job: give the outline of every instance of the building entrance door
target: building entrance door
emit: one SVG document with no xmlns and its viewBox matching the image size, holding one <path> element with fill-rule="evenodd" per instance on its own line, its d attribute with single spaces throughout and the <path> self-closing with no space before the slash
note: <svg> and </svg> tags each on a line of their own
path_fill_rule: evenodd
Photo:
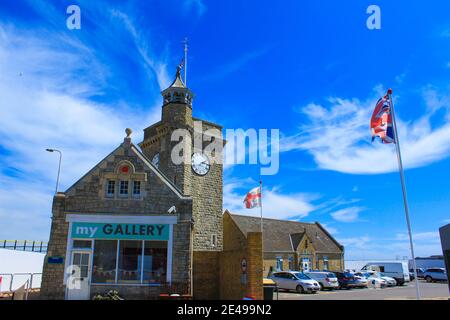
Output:
<svg viewBox="0 0 450 320">
<path fill-rule="evenodd" d="M 311 263 L 309 258 L 302 258 L 302 270 L 305 272 L 307 272 L 311 270 Z"/>
<path fill-rule="evenodd" d="M 68 277 L 67 286 L 67 296 L 68 300 L 89 300 L 90 296 L 90 280 L 91 272 L 90 268 L 91 262 L 91 251 L 73 251 L 70 269 L 70 273 Z"/>
</svg>

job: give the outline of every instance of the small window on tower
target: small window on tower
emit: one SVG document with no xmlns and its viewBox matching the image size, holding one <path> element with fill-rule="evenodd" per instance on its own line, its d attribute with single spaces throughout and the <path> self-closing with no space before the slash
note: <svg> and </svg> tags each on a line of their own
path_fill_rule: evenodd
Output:
<svg viewBox="0 0 450 320">
<path fill-rule="evenodd" d="M 119 195 L 122 196 L 127 196 L 128 194 L 128 188 L 129 186 L 128 181 L 122 180 L 120 182 Z"/>
<path fill-rule="evenodd" d="M 216 247 L 217 245 L 217 236 L 218 235 L 215 234 L 211 235 L 211 245 L 212 247 Z"/>
<path fill-rule="evenodd" d="M 114 197 L 115 191 L 115 181 L 113 180 L 109 180 L 107 181 L 106 192 L 106 196 L 109 197 Z"/>
<path fill-rule="evenodd" d="M 141 194 L 141 181 L 133 181 L 133 196 L 135 197 L 139 197 Z"/>
</svg>

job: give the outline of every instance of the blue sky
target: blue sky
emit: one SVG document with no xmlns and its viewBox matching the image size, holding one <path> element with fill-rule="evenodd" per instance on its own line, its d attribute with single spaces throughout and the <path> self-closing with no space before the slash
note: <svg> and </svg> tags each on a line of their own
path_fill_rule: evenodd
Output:
<svg viewBox="0 0 450 320">
<path fill-rule="evenodd" d="M 449 222 L 450 192 L 450 26 L 448 1 L 433 1 L 433 5 L 404 1 L 237 1 L 175 0 L 153 1 L 20 1 L 3 2 L 0 11 L 0 158 L 1 169 L 0 204 L 1 238 L 47 240 L 49 235 L 52 197 L 58 156 L 43 151 L 49 146 L 63 150 L 61 189 L 66 189 L 122 141 L 125 127 L 132 127 L 134 143 L 141 142 L 143 128 L 159 120 L 161 101 L 159 92 L 169 84 L 183 55 L 181 43 L 185 36 L 190 40 L 188 85 L 195 92 L 194 115 L 222 124 L 226 128 L 280 129 L 280 169 L 277 175 L 264 177 L 264 214 L 269 217 L 323 223 L 346 247 L 346 259 L 393 258 L 409 255 L 400 184 L 393 145 L 370 143 L 369 119 L 375 103 L 388 87 L 393 87 L 404 161 L 417 255 L 441 254 L 437 228 Z M 242 199 L 247 191 L 258 184 L 259 165 L 228 166 L 224 173 L 224 207 L 234 212 L 257 215 L 260 211 L 242 209 Z M 81 30 L 67 30 L 66 7 L 75 3 L 81 7 Z M 368 30 L 366 9 L 372 3 L 381 7 L 381 30 Z"/>
</svg>

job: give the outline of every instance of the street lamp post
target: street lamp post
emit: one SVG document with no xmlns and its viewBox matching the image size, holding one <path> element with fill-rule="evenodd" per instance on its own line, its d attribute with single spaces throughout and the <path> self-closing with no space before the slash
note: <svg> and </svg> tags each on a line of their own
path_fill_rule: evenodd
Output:
<svg viewBox="0 0 450 320">
<path fill-rule="evenodd" d="M 58 152 L 59 154 L 59 161 L 57 177 L 56 183 L 55 194 L 57 194 L 58 190 L 59 180 L 61 165 L 62 155 L 61 151 L 56 149 L 51 149 L 49 148 L 45 150 L 48 152 Z"/>
</svg>

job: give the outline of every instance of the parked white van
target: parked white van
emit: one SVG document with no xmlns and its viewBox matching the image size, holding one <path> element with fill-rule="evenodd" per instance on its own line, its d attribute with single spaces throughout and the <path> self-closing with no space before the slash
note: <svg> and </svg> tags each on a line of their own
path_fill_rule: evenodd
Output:
<svg viewBox="0 0 450 320">
<path fill-rule="evenodd" d="M 397 285 L 402 285 L 405 283 L 410 281 L 408 265 L 408 262 L 404 261 L 380 262 L 375 261 L 373 262 L 368 262 L 361 270 L 371 270 L 381 272 L 385 274 L 386 276 L 394 278 L 397 281 Z"/>
</svg>

